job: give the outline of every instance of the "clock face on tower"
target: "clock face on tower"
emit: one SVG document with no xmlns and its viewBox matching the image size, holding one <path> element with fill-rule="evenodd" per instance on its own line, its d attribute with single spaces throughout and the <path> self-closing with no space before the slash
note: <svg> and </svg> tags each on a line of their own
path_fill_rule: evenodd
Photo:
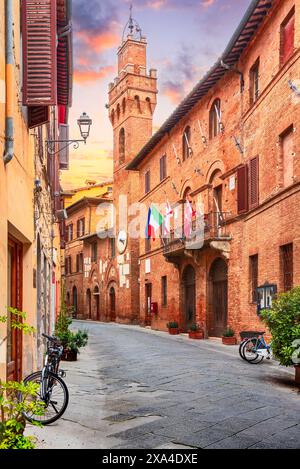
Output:
<svg viewBox="0 0 300 469">
<path fill-rule="evenodd" d="M 126 231 L 122 230 L 121 230 L 118 235 L 117 242 L 117 247 L 120 254 L 122 254 L 126 251 L 127 245 L 127 240 L 128 242 L 127 235 Z"/>
</svg>

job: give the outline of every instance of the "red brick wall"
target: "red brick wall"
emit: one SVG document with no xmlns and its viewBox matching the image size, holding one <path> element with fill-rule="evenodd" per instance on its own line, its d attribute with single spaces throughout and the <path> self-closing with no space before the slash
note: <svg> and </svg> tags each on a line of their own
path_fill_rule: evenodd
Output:
<svg viewBox="0 0 300 469">
<path fill-rule="evenodd" d="M 206 187 L 216 169 L 225 176 L 217 181 L 223 185 L 222 205 L 230 220 L 228 231 L 232 238 L 228 255 L 208 247 L 198 252 L 194 259 L 181 256 L 178 269 L 165 261 L 159 239 L 152 243 L 152 252 L 145 256 L 145 239 L 140 239 L 141 269 L 140 277 L 141 307 L 141 322 L 145 314 L 145 283 L 152 283 L 153 299 L 159 306 L 159 315 L 153 318 L 152 327 L 165 330 L 168 320 L 182 321 L 182 294 L 181 275 L 187 263 L 191 263 L 196 271 L 196 318 L 206 326 L 207 318 L 211 312 L 211 303 L 209 299 L 209 270 L 214 259 L 221 256 L 228 261 L 228 323 L 237 333 L 243 330 L 263 327 L 256 313 L 256 305 L 251 304 L 249 289 L 249 256 L 259 254 L 259 284 L 269 281 L 281 288 L 279 255 L 280 245 L 294 242 L 294 285 L 300 284 L 300 239 L 298 234 L 300 226 L 299 206 L 300 156 L 298 149 L 300 142 L 300 132 L 297 124 L 300 117 L 299 102 L 289 87 L 288 82 L 300 76 L 300 2 L 287 1 L 277 4 L 237 64 L 238 69 L 243 72 L 245 80 L 245 91 L 241 96 L 239 75 L 229 71 L 219 82 L 167 136 L 157 146 L 139 167 L 140 174 L 138 199 L 148 206 L 152 203 L 177 202 L 182 198 L 185 189 L 189 187 L 196 193 L 193 198 L 196 204 L 202 202 L 206 213 L 213 209 L 212 188 Z M 235 168 L 259 155 L 259 206 L 247 214 L 237 216 L 237 178 Z M 284 67 L 280 69 L 279 56 L 280 25 L 295 3 L 296 5 L 296 22 L 295 53 Z M 279 136 L 294 123 L 294 184 L 284 191 L 283 185 L 282 162 Z M 204 145 L 200 135 L 198 119 L 201 123 L 204 135 L 208 138 L 209 109 L 216 98 L 221 99 L 222 121 L 225 127 L 224 132 Z M 249 94 L 249 70 L 260 56 L 260 96 L 257 102 L 250 107 Z M 178 156 L 182 158 L 182 134 L 187 124 L 191 127 L 193 156 L 178 167 L 173 148 L 175 144 Z M 165 274 L 168 278 L 168 307 L 161 307 L 161 278 Z M 167 154 L 167 167 L 168 177 L 163 183 L 159 183 L 159 160 L 163 154 Z M 151 173 L 151 191 L 146 197 L 144 191 L 144 175 L 149 169 Z M 238 138 L 244 151 L 243 156 L 234 145 L 233 136 Z M 146 275 L 144 265 L 147 258 L 151 258 L 151 273 Z M 235 176 L 235 189 L 229 190 L 229 179 Z M 178 195 L 172 187 L 172 181 L 177 189 Z M 199 167 L 201 175 L 194 173 Z M 226 175 L 232 169 L 232 174 Z"/>
</svg>

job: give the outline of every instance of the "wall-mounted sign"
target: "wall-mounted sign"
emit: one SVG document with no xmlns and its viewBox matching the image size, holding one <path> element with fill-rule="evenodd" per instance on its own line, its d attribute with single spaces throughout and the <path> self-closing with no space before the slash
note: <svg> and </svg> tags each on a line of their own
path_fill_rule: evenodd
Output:
<svg viewBox="0 0 300 469">
<path fill-rule="evenodd" d="M 257 288 L 257 311 L 259 315 L 262 310 L 267 310 L 272 308 L 272 304 L 275 297 L 277 293 L 277 285 L 266 282 L 265 284 Z"/>
</svg>

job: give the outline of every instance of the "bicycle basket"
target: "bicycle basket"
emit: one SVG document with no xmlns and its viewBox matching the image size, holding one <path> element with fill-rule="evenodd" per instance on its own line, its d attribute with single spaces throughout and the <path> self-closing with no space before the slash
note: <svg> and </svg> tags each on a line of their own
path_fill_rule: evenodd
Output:
<svg viewBox="0 0 300 469">
<path fill-rule="evenodd" d="M 251 331 L 243 331 L 239 333 L 242 340 L 260 336 L 263 335 L 264 335 L 265 332 Z"/>
</svg>

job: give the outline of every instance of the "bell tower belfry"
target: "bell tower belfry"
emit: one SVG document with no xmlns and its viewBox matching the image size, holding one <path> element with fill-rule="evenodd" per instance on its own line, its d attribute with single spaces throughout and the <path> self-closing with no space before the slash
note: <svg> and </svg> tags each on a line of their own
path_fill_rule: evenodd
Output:
<svg viewBox="0 0 300 469">
<path fill-rule="evenodd" d="M 128 213 L 129 206 L 138 201 L 139 173 L 133 171 L 129 171 L 125 168 L 152 136 L 153 115 L 157 101 L 157 74 L 155 69 L 147 70 L 147 61 L 146 56 L 147 42 L 138 24 L 132 17 L 132 7 L 129 20 L 125 27 L 121 45 L 118 50 L 118 75 L 109 86 L 109 116 L 113 129 L 114 189 L 115 227 L 116 240 L 115 245 L 116 252 L 108 273 L 107 300 L 107 310 L 108 319 L 113 316 L 109 310 L 110 298 L 109 294 L 112 284 L 115 292 L 115 319 L 121 323 L 140 323 L 140 318 L 139 251 L 140 239 L 131 235 L 129 228 L 132 220 Z"/>
<path fill-rule="evenodd" d="M 131 16 L 125 28 L 122 43 L 118 50 L 118 75 L 113 82 L 109 86 L 109 115 L 114 133 L 114 172 L 118 171 L 131 160 L 152 136 L 152 130 L 153 114 L 156 107 L 157 85 L 157 73 L 155 69 L 147 70 L 147 60 L 146 55 L 147 43 L 146 39 L 142 34 L 140 27 Z"/>
</svg>

